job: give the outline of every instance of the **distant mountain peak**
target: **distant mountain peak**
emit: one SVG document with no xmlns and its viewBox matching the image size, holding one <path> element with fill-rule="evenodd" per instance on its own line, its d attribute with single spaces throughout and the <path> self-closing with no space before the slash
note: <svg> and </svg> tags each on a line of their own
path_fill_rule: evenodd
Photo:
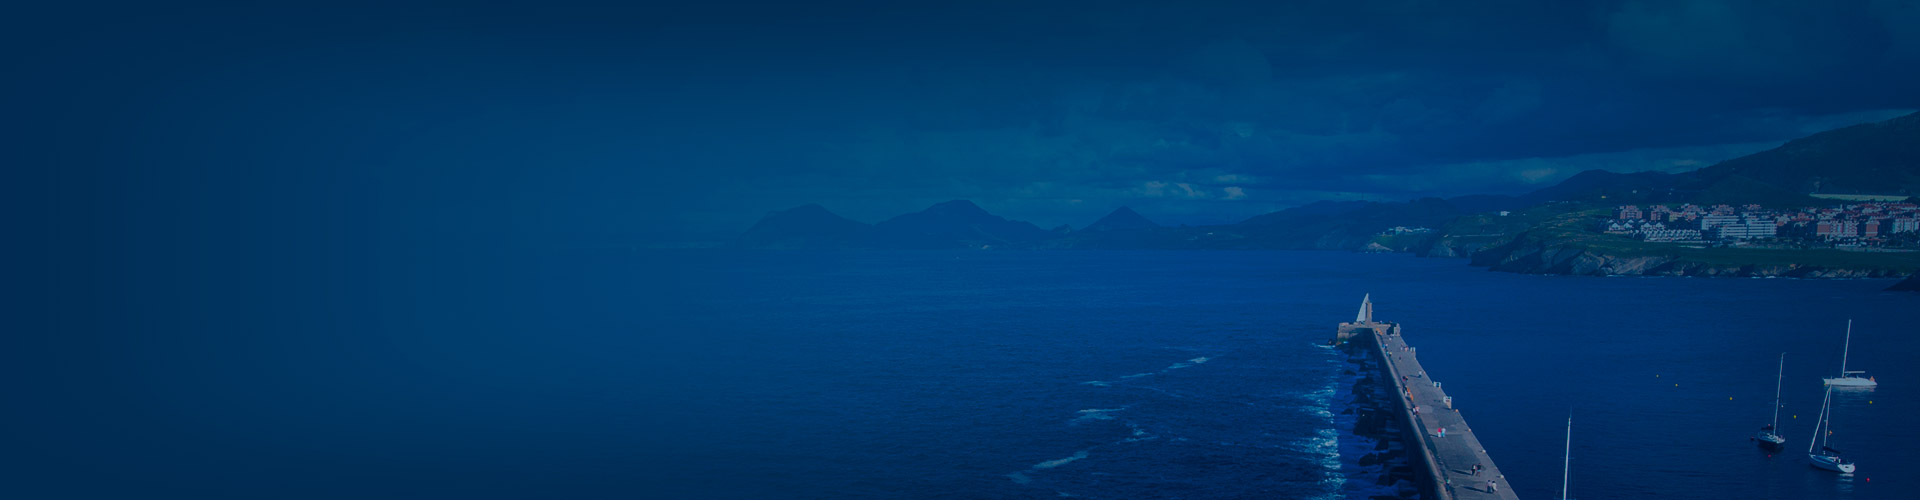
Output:
<svg viewBox="0 0 1920 500">
<path fill-rule="evenodd" d="M 823 206 L 816 203 L 810 203 L 783 210 L 776 211 L 775 213 L 795 215 L 815 215 L 824 214 L 837 216 Z"/>
<path fill-rule="evenodd" d="M 1097 231 L 1132 230 L 1149 229 L 1163 227 L 1148 219 L 1126 206 L 1122 206 L 1095 222 L 1087 226 L 1084 230 Z"/>
<path fill-rule="evenodd" d="M 923 211 L 931 214 L 954 215 L 965 215 L 969 216 L 990 215 L 987 211 L 977 205 L 969 200 L 958 199 L 936 204 Z"/>
<path fill-rule="evenodd" d="M 1006 246 L 1028 246 L 1057 236 L 1028 222 L 1011 220 L 989 213 L 968 200 L 953 200 L 936 204 L 922 211 L 894 217 L 875 225 L 893 245 L 913 248 L 978 247 L 985 245 L 997 247 Z"/>
<path fill-rule="evenodd" d="M 844 218 L 817 204 L 808 204 L 783 210 L 771 212 L 735 240 L 736 245 L 748 247 L 769 248 L 854 248 L 869 245 L 872 229 L 870 225 Z"/>
</svg>

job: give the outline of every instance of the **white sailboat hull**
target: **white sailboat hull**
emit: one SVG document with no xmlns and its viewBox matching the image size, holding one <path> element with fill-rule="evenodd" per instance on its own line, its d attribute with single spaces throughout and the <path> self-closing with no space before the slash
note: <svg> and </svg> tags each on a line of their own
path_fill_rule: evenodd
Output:
<svg viewBox="0 0 1920 500">
<path fill-rule="evenodd" d="M 1838 377 L 1834 378 L 1824 378 L 1825 385 L 1837 387 L 1873 387 L 1877 386 L 1877 382 L 1871 378 L 1848 377 Z"/>
<path fill-rule="evenodd" d="M 1809 454 L 1810 463 L 1814 467 L 1822 469 L 1844 473 L 1853 473 L 1856 469 L 1855 464 L 1842 461 L 1838 456 L 1814 454 Z"/>
<path fill-rule="evenodd" d="M 1777 446 L 1784 444 L 1786 440 L 1782 437 L 1772 433 L 1763 431 L 1753 436 L 1753 439 L 1764 445 Z"/>
</svg>

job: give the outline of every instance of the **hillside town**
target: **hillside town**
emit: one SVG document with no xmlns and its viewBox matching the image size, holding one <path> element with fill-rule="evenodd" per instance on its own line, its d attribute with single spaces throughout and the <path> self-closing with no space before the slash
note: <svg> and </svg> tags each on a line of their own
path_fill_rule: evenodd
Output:
<svg viewBox="0 0 1920 500">
<path fill-rule="evenodd" d="M 1920 205 L 1905 201 L 1859 203 L 1828 207 L 1770 210 L 1755 204 L 1736 206 L 1723 204 L 1708 206 L 1684 204 L 1673 207 L 1665 205 L 1625 205 L 1617 208 L 1613 219 L 1605 223 L 1603 231 L 1646 241 L 1737 246 L 1806 245 L 1857 248 L 1911 247 L 1920 235 Z"/>
</svg>

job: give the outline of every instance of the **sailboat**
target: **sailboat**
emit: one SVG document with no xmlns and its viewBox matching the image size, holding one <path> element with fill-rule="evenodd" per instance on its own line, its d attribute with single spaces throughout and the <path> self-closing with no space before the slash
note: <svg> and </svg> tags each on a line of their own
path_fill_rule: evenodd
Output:
<svg viewBox="0 0 1920 500">
<path fill-rule="evenodd" d="M 1777 433 L 1778 417 L 1778 411 L 1780 406 L 1781 388 L 1784 372 L 1784 352 L 1780 358 L 1779 370 L 1776 382 L 1776 399 L 1773 405 L 1774 410 L 1772 423 L 1765 427 L 1750 438 L 1765 447 L 1777 447 L 1782 445 L 1786 440 Z"/>
<path fill-rule="evenodd" d="M 1373 322 L 1373 307 L 1370 301 L 1370 293 L 1363 296 L 1363 302 L 1354 322 L 1356 324 L 1369 324 Z"/>
<path fill-rule="evenodd" d="M 1572 500 L 1567 497 L 1570 474 L 1570 454 L 1571 432 L 1571 414 L 1568 418 L 1566 444 L 1563 468 L 1563 488 L 1560 500 Z"/>
<path fill-rule="evenodd" d="M 1866 372 L 1857 370 L 1853 371 L 1846 370 L 1846 363 L 1850 348 L 1850 342 L 1852 319 L 1848 323 L 1846 342 L 1843 348 L 1843 358 L 1842 369 L 1839 377 L 1823 379 L 1826 385 L 1844 387 L 1875 387 L 1878 383 L 1871 377 L 1859 377 Z"/>
<path fill-rule="evenodd" d="M 1832 387 L 1828 387 L 1823 402 L 1821 413 L 1816 425 L 1816 439 L 1811 439 L 1808 452 L 1810 463 L 1813 467 L 1848 474 L 1853 473 L 1856 469 L 1856 465 L 1843 459 L 1840 455 L 1840 451 L 1828 446 L 1828 440 L 1832 433 L 1830 420 L 1831 420 Z M 1815 442 L 1819 444 L 1816 452 Z"/>
</svg>

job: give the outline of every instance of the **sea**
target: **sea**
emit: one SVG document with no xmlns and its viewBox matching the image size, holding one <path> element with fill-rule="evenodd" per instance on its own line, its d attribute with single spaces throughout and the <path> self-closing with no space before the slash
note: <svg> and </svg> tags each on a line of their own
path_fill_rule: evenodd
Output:
<svg viewBox="0 0 1920 500">
<path fill-rule="evenodd" d="M 1522 498 L 1560 498 L 1564 472 L 1572 498 L 1898 498 L 1920 489 L 1920 457 L 1907 442 L 1920 407 L 1920 382 L 1907 367 L 1920 355 L 1920 294 L 1882 292 L 1892 281 L 1544 276 L 1490 272 L 1456 259 L 1312 251 L 765 251 L 574 248 L 435 255 L 327 281 L 309 292 L 274 286 L 271 275 L 197 302 L 177 297 L 82 321 L 115 336 L 58 341 L 95 355 L 18 366 L 39 419 L 13 431 L 9 486 L 20 498 L 1145 499 L 1331 499 L 1393 494 L 1356 461 L 1371 447 L 1354 439 L 1343 393 L 1354 377 L 1344 355 L 1323 345 L 1369 294 L 1380 320 L 1397 322 Z M 1853 339 L 1846 366 L 1889 378 L 1874 390 L 1835 392 L 1830 443 L 1860 465 L 1851 477 L 1812 469 L 1805 455 L 1824 393 L 1820 378 L 1838 373 L 1849 320 Z M 1770 421 L 1780 354 L 1786 357 L 1780 412 L 1785 451 L 1763 451 L 1747 438 Z"/>
</svg>

